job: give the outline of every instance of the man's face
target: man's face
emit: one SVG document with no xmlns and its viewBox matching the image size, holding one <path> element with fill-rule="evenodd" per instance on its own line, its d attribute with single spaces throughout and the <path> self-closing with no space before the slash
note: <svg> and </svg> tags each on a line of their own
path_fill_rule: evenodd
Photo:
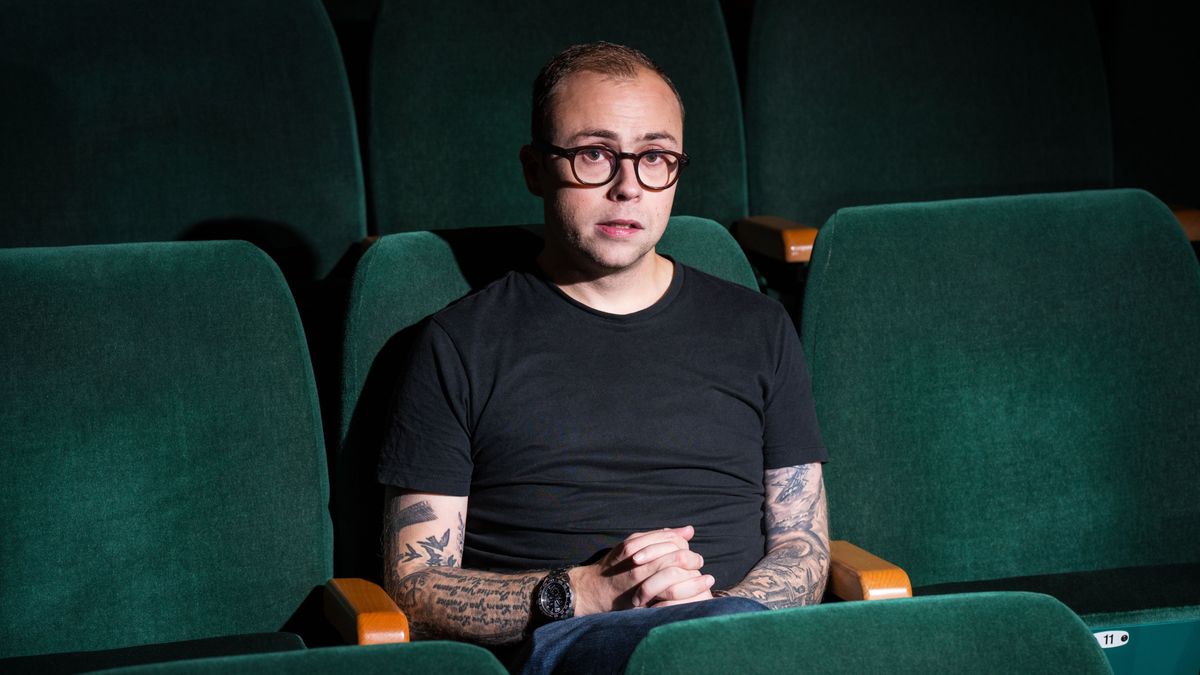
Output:
<svg viewBox="0 0 1200 675">
<path fill-rule="evenodd" d="M 657 191 L 646 189 L 637 180 L 632 159 L 622 159 L 615 179 L 602 186 L 582 186 L 574 179 L 570 159 L 554 155 L 539 157 L 525 157 L 526 174 L 531 190 L 544 198 L 547 246 L 556 249 L 561 262 L 587 274 L 602 275 L 632 268 L 652 251 L 665 230 L 677 186 Z M 619 79 L 589 71 L 578 72 L 565 79 L 552 99 L 548 142 L 563 148 L 600 144 L 620 152 L 636 153 L 657 148 L 682 152 L 682 115 L 676 96 L 669 86 L 652 71 L 642 70 L 635 79 Z"/>
</svg>

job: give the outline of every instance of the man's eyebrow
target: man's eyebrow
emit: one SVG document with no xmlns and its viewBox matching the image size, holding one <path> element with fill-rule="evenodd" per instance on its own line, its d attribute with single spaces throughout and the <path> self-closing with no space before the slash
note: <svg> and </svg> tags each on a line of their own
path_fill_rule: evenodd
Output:
<svg viewBox="0 0 1200 675">
<path fill-rule="evenodd" d="M 603 129 L 589 129 L 578 132 L 568 139 L 569 143 L 573 144 L 582 138 L 601 138 L 611 140 L 617 140 L 617 135 L 614 131 Z"/>
<path fill-rule="evenodd" d="M 605 129 L 590 129 L 581 131 L 570 137 L 568 143 L 573 144 L 584 138 L 600 138 L 614 141 L 619 140 L 618 135 L 613 131 Z M 636 140 L 642 141 L 668 140 L 674 143 L 678 142 L 676 138 L 668 132 L 664 131 L 646 132 Z"/>
<path fill-rule="evenodd" d="M 643 135 L 640 140 L 644 141 L 661 140 L 669 140 L 674 143 L 677 143 L 677 139 L 673 135 L 668 132 L 662 131 L 656 132 L 649 132 Z"/>
</svg>

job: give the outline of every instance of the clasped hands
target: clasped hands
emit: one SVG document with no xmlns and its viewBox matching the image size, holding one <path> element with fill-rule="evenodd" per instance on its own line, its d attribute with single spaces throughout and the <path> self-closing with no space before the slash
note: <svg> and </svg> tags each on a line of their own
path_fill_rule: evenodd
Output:
<svg viewBox="0 0 1200 675">
<path fill-rule="evenodd" d="M 571 569 L 569 573 L 576 598 L 576 616 L 643 607 L 659 607 L 710 599 L 715 578 L 700 571 L 704 563 L 703 557 L 689 548 L 689 542 L 694 535 L 694 527 L 686 526 L 631 534 L 596 563 Z"/>
</svg>

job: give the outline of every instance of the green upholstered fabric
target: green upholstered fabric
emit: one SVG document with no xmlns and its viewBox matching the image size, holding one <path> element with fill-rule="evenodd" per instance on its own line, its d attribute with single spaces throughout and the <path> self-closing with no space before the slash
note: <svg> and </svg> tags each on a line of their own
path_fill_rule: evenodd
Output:
<svg viewBox="0 0 1200 675">
<path fill-rule="evenodd" d="M 944 583 L 1200 562 L 1200 380 L 1200 269 L 1170 211 L 1145 191 L 1115 190 L 842 209 L 824 225 L 814 251 L 801 326 L 823 432 L 832 460 L 826 471 L 833 536 L 852 541 L 905 568 L 915 587 Z"/>
<path fill-rule="evenodd" d="M 542 244 L 538 228 L 490 227 L 430 232 L 399 233 L 382 237 L 365 253 L 355 270 L 343 343 L 340 410 L 337 414 L 340 444 L 334 464 L 334 502 L 337 575 L 377 578 L 381 575 L 378 544 L 383 494 L 374 477 L 389 397 L 399 376 L 410 328 L 424 318 L 515 268 L 531 267 Z M 728 231 L 718 223 L 700 218 L 678 216 L 672 219 L 657 249 L 683 263 L 754 289 L 756 280 L 745 257 Z"/>
<path fill-rule="evenodd" d="M 502 675 L 507 672 L 491 653 L 480 647 L 458 642 L 419 642 L 421 643 L 338 647 L 315 649 L 298 652 L 287 652 L 180 661 L 106 671 L 115 675 L 162 675 L 263 673 L 300 674 L 349 673 L 380 674 L 425 672 L 452 675 Z"/>
<path fill-rule="evenodd" d="M 694 268 L 752 289 L 758 290 L 757 279 L 744 254 L 736 242 L 720 225 L 709 219 L 687 216 L 675 216 L 657 246 L 658 251 Z"/>
<path fill-rule="evenodd" d="M 987 2 L 854 0 L 834 3 L 811 0 L 756 0 L 747 60 L 746 129 L 751 212 L 780 215 L 818 227 L 838 208 L 845 206 L 1102 187 L 1111 186 L 1111 140 L 1103 65 L 1088 0 L 996 0 Z"/>
<path fill-rule="evenodd" d="M 800 672 L 858 675 L 865 673 L 917 674 L 938 673 L 1112 673 L 1097 643 L 1082 622 L 1064 606 L 1048 596 L 1025 593 L 986 593 L 870 602 L 849 602 L 777 611 L 700 619 L 654 628 L 634 652 L 625 671 L 627 675 L 693 675 L 735 673 L 771 675 Z"/>
<path fill-rule="evenodd" d="M 145 664 L 161 663 L 176 660 L 186 660 L 306 649 L 305 643 L 298 634 L 284 632 L 243 634 L 177 642 L 149 644 L 108 650 L 77 652 L 64 652 L 0 659 L 0 673 L 36 673 L 40 675 L 63 675 Z"/>
<path fill-rule="evenodd" d="M 0 657 L 99 649 L 281 629 L 314 588 L 330 578 L 332 555 L 326 464 L 311 367 L 297 312 L 281 273 L 265 254 L 245 242 L 180 242 L 0 250 L 0 438 L 0 516 L 6 532 L 0 540 Z"/>
<path fill-rule="evenodd" d="M 1200 631 L 1200 608 L 1196 604 L 1187 606 L 1164 607 L 1107 613 L 1089 614 L 1082 617 L 1089 625 L 1098 629 L 1110 627 L 1153 624 L 1158 623 L 1179 622 L 1194 623 Z"/>
<path fill-rule="evenodd" d="M 365 197 L 350 95 L 334 34 L 319 0 L 182 0 L 165 3 L 148 0 L 76 0 L 49 2 L 2 0 L 0 4 L 0 78 L 8 94 L 0 108 L 0 125 L 5 131 L 0 163 L 0 247 L 37 246 L 191 239 L 248 239 L 270 252 L 290 279 L 306 280 L 323 276 L 365 231 Z"/>
<path fill-rule="evenodd" d="M 105 671 L 114 675 L 201 675 L 212 673 L 225 675 L 270 673 L 319 675 L 343 673 L 350 674 L 435 673 L 439 675 L 504 675 L 506 671 L 491 653 L 481 647 L 455 642 L 419 642 L 421 643 L 322 648 L 303 651 L 183 661 Z"/>
<path fill-rule="evenodd" d="M 571 44 L 602 39 L 638 47 L 665 68 L 682 95 L 686 108 L 684 148 L 694 158 L 678 184 L 674 213 L 712 218 L 726 225 L 746 212 L 744 151 L 740 102 L 733 61 L 718 1 L 675 0 L 647 3 L 630 0 L 587 0 L 567 3 L 549 0 L 515 3 L 481 3 L 464 0 L 438 2 L 384 0 L 373 39 L 368 148 L 374 231 L 379 234 L 478 225 L 517 225 L 542 221 L 541 201 L 527 192 L 518 159 L 519 148 L 530 141 L 531 85 L 538 71 L 549 58 Z"/>
</svg>

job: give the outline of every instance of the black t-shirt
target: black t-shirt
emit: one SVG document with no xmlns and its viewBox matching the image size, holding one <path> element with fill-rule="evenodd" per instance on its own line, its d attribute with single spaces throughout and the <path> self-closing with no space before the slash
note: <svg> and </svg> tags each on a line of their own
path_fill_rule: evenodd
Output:
<svg viewBox="0 0 1200 675">
<path fill-rule="evenodd" d="M 794 326 L 776 300 L 677 263 L 669 291 L 652 307 L 629 315 L 610 315 L 579 304 L 536 272 L 516 271 L 432 316 L 423 324 L 406 379 L 401 383 L 381 458 L 378 478 L 385 484 L 423 492 L 469 496 L 463 567 L 496 570 L 539 569 L 584 562 L 635 532 L 692 524 L 697 532 L 690 546 L 703 556 L 720 589 L 736 584 L 765 553 L 763 470 L 826 460 L 815 417 L 808 374 Z"/>
</svg>

